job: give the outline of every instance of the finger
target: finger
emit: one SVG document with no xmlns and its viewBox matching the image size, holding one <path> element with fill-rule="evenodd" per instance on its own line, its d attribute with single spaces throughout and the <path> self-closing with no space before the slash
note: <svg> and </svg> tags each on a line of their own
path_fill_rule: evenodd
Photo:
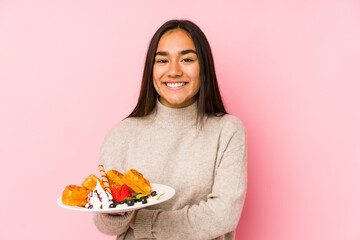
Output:
<svg viewBox="0 0 360 240">
<path fill-rule="evenodd" d="M 121 215 L 121 216 L 125 214 L 126 213 L 128 212 L 119 212 L 117 213 L 101 213 L 104 215 L 113 215 L 111 216 Z"/>
<path fill-rule="evenodd" d="M 120 215 L 129 214 L 133 211 L 128 211 L 126 212 L 122 212 L 114 213 L 114 215 Z"/>
<path fill-rule="evenodd" d="M 114 215 L 112 216 L 121 215 L 122 216 L 126 213 L 126 214 L 130 214 L 134 211 L 126 211 L 126 212 L 122 212 L 108 213 L 101 213 L 104 215 Z"/>
</svg>

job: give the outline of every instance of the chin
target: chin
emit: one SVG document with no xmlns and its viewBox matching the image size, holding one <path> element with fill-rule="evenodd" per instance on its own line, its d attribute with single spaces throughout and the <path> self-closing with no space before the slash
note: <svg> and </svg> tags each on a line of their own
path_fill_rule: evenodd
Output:
<svg viewBox="0 0 360 240">
<path fill-rule="evenodd" d="M 168 102 L 171 106 L 172 107 L 177 108 L 181 108 L 186 107 L 192 104 L 194 102 L 181 101 L 183 102 Z"/>
<path fill-rule="evenodd" d="M 174 108 L 180 108 L 185 107 L 191 105 L 194 101 L 191 100 L 193 99 L 185 98 L 163 98 L 163 100 L 162 102 L 160 97 L 160 101 L 164 104 L 163 105 Z"/>
<path fill-rule="evenodd" d="M 167 99 L 165 100 L 168 104 L 173 105 L 181 105 L 185 103 L 187 101 L 176 99 Z"/>
</svg>

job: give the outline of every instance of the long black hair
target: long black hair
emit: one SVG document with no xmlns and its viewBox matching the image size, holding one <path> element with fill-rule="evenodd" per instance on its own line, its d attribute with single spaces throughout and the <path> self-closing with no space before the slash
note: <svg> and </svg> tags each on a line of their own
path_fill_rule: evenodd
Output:
<svg viewBox="0 0 360 240">
<path fill-rule="evenodd" d="M 209 115 L 220 116 L 226 114 L 226 111 L 219 91 L 211 49 L 208 41 L 205 35 L 197 25 L 188 20 L 170 20 L 165 23 L 157 30 L 152 38 L 148 48 L 144 69 L 138 102 L 132 113 L 127 117 L 142 117 L 151 113 L 155 106 L 157 100 L 158 94 L 155 89 L 153 83 L 153 68 L 155 61 L 155 56 L 159 41 L 163 34 L 169 30 L 178 29 L 183 29 L 189 34 L 194 43 L 199 60 L 200 74 L 200 89 L 196 96 L 198 103 L 198 119 L 201 123 L 205 114 Z"/>
</svg>

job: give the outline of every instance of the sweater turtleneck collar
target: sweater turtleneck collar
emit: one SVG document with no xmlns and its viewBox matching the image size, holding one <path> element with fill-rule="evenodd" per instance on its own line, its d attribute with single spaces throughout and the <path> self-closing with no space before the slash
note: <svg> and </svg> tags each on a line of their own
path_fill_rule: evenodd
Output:
<svg viewBox="0 0 360 240">
<path fill-rule="evenodd" d="M 182 108 L 171 108 L 164 105 L 158 100 L 157 100 L 155 108 L 154 115 L 155 118 L 157 123 L 161 124 L 164 128 L 171 127 L 169 128 L 176 127 L 182 127 L 196 124 L 197 116 L 197 101 L 196 101 L 192 104 L 186 107 Z"/>
</svg>

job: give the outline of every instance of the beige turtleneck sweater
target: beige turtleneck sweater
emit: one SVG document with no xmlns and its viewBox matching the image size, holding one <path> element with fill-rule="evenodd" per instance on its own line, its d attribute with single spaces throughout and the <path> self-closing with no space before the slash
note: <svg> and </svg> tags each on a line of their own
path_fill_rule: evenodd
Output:
<svg viewBox="0 0 360 240">
<path fill-rule="evenodd" d="M 221 117 L 207 117 L 201 129 L 196 125 L 197 107 L 197 102 L 187 107 L 179 109 L 169 108 L 158 102 L 152 114 L 143 118 L 127 118 L 113 128 L 104 141 L 100 154 L 100 164 L 104 164 L 105 170 L 115 169 L 123 173 L 132 168 L 142 173 L 150 182 L 168 185 L 176 190 L 175 197 L 163 203 L 141 209 L 137 213 L 134 230 L 128 226 L 132 214 L 117 216 L 94 214 L 94 221 L 99 230 L 106 234 L 117 235 L 117 239 L 193 239 L 235 239 L 235 230 L 243 207 L 247 183 L 247 158 L 245 129 L 241 121 L 237 118 L 228 114 Z"/>
</svg>

